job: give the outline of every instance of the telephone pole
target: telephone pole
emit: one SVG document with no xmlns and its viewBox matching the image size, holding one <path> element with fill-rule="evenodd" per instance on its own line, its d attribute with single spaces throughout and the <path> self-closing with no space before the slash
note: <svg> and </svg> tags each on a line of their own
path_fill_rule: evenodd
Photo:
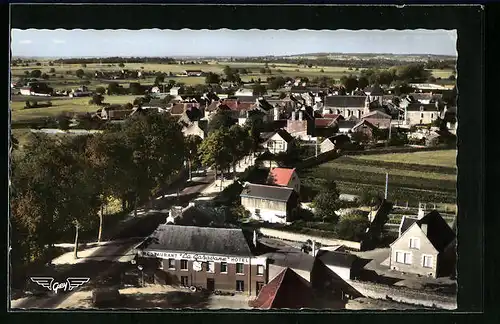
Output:
<svg viewBox="0 0 500 324">
<path fill-rule="evenodd" d="M 386 175 L 385 190 L 385 195 L 384 197 L 387 201 L 388 193 L 388 181 L 389 175 L 387 171 L 386 170 Z"/>
</svg>

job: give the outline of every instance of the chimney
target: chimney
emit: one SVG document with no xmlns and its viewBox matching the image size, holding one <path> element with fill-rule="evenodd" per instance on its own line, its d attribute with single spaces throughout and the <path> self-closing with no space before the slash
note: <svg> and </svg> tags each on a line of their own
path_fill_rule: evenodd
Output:
<svg viewBox="0 0 500 324">
<path fill-rule="evenodd" d="M 298 119 L 302 121 L 303 119 L 303 112 L 301 109 L 298 113 Z"/>
<path fill-rule="evenodd" d="M 314 239 L 312 242 L 312 256 L 314 257 L 316 254 L 316 243 Z"/>
<path fill-rule="evenodd" d="M 253 234 L 253 243 L 254 247 L 257 247 L 257 233 L 254 229 Z"/>
<path fill-rule="evenodd" d="M 425 215 L 425 205 L 421 203 L 419 204 L 419 208 L 418 212 L 417 217 L 419 220 L 423 218 Z"/>
<path fill-rule="evenodd" d="M 428 225 L 426 224 L 421 224 L 421 229 L 423 233 L 427 236 Z"/>
<path fill-rule="evenodd" d="M 280 115 L 279 113 L 279 109 L 278 107 L 274 107 L 274 119 L 275 121 L 279 120 Z"/>
<path fill-rule="evenodd" d="M 297 117 L 295 109 L 293 112 L 292 110 L 291 119 L 292 120 L 296 120 L 296 115 Z"/>
</svg>

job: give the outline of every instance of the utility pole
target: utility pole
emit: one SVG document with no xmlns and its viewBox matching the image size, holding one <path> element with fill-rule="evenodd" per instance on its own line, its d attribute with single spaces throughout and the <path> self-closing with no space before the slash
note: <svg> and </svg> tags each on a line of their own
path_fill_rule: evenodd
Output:
<svg viewBox="0 0 500 324">
<path fill-rule="evenodd" d="M 387 171 L 386 173 L 386 177 L 385 190 L 385 195 L 384 197 L 387 201 L 388 193 L 388 181 L 389 175 Z"/>
<path fill-rule="evenodd" d="M 318 154 L 318 137 L 316 137 L 315 151 L 315 155 L 317 158 Z"/>
<path fill-rule="evenodd" d="M 391 138 L 392 128 L 392 122 L 390 122 L 389 127 L 388 138 L 386 147 L 387 146 L 389 146 Z"/>
</svg>

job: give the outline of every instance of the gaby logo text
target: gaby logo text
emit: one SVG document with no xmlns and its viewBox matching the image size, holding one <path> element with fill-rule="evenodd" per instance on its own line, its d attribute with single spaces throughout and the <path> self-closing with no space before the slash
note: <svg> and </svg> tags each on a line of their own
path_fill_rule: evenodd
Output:
<svg viewBox="0 0 500 324">
<path fill-rule="evenodd" d="M 71 277 L 67 278 L 66 282 L 59 283 L 52 277 L 31 277 L 30 280 L 45 288 L 56 293 L 59 291 L 70 291 L 81 286 L 85 283 L 87 283 L 91 278 L 79 277 Z"/>
</svg>

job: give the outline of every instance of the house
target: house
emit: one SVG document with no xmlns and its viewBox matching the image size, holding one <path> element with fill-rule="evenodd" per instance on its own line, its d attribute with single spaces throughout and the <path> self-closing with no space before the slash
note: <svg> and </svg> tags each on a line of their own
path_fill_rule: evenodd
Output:
<svg viewBox="0 0 500 324">
<path fill-rule="evenodd" d="M 352 127 L 351 132 L 353 133 L 360 132 L 364 133 L 369 140 L 373 140 L 375 138 L 378 128 L 369 122 L 365 120 L 362 120 Z"/>
<path fill-rule="evenodd" d="M 277 276 L 286 268 L 290 268 L 301 277 L 310 283 L 311 283 L 315 260 L 314 256 L 297 248 L 288 246 L 271 252 L 260 255 L 268 260 L 268 277 L 269 281 L 273 280 Z"/>
<path fill-rule="evenodd" d="M 274 168 L 270 170 L 268 178 L 268 183 L 272 185 L 276 185 L 290 188 L 294 189 L 298 193 L 300 193 L 300 180 L 295 169 L 296 168 L 291 169 L 287 168 Z"/>
<path fill-rule="evenodd" d="M 257 220 L 273 223 L 286 223 L 291 222 L 295 218 L 298 207 L 298 195 L 293 189 L 285 187 L 265 185 L 247 183 L 240 195 L 241 199 L 241 205 L 251 212 L 251 217 Z"/>
<path fill-rule="evenodd" d="M 203 71 L 199 70 L 187 70 L 182 73 L 183 76 L 198 77 L 202 76 L 203 75 Z"/>
<path fill-rule="evenodd" d="M 372 86 L 366 87 L 363 92 L 368 96 L 370 101 L 377 101 L 381 102 L 383 101 L 383 97 L 385 93 L 381 86 L 379 84 L 375 84 Z"/>
<path fill-rule="evenodd" d="M 189 287 L 201 287 L 210 291 L 218 290 L 251 295 L 256 295 L 255 287 L 263 286 L 267 281 L 267 259 L 254 255 L 255 247 L 250 236 L 241 229 L 191 226 L 162 224 L 145 240 L 137 248 L 139 257 L 145 273 L 153 273 L 161 283 Z"/>
<path fill-rule="evenodd" d="M 172 87 L 169 92 L 170 95 L 173 96 L 178 96 L 183 94 L 184 92 L 184 87 Z"/>
<path fill-rule="evenodd" d="M 390 269 L 398 271 L 436 278 L 445 275 L 451 274 L 454 270 L 456 258 L 456 236 L 451 228 L 437 211 L 432 211 L 424 216 L 424 211 L 420 209 L 418 218 L 404 217 L 401 222 L 400 229 L 400 236 L 391 245 L 391 249 L 389 261 Z"/>
<path fill-rule="evenodd" d="M 202 140 L 206 137 L 208 129 L 208 121 L 206 120 L 201 120 L 197 121 L 194 121 L 189 124 L 184 126 L 182 130 L 183 133 L 186 137 L 190 135 L 199 136 Z"/>
<path fill-rule="evenodd" d="M 416 125 L 429 124 L 433 122 L 437 119 L 440 114 L 439 105 L 437 104 L 431 104 L 409 103 L 405 108 L 404 115 L 404 119 L 407 125 Z"/>
<path fill-rule="evenodd" d="M 352 129 L 352 128 L 358 124 L 357 121 L 347 120 L 339 120 L 337 123 L 338 133 L 345 134 L 350 133 Z"/>
<path fill-rule="evenodd" d="M 310 308 L 314 308 L 314 294 L 310 284 L 291 269 L 289 268 L 285 268 L 272 280 L 261 288 L 257 297 L 255 300 L 249 302 L 249 305 L 254 308 L 263 309 L 279 309 L 286 308 L 291 309 Z"/>
<path fill-rule="evenodd" d="M 375 110 L 362 116 L 360 120 L 365 120 L 377 127 L 383 129 L 389 128 L 391 124 L 392 118 L 391 116 L 385 113 L 378 110 Z"/>
<path fill-rule="evenodd" d="M 334 95 L 325 97 L 324 106 L 325 111 L 326 110 L 330 109 L 333 113 L 342 115 L 345 118 L 349 118 L 350 116 L 354 116 L 359 119 L 363 114 L 369 113 L 369 107 L 370 101 L 368 96 L 354 96 Z"/>
<path fill-rule="evenodd" d="M 349 136 L 341 134 L 339 135 L 332 136 L 324 140 L 320 145 L 320 153 L 324 153 L 342 148 L 345 144 L 350 142 Z"/>
<path fill-rule="evenodd" d="M 347 252 L 337 251 L 331 251 L 320 248 L 316 256 L 327 268 L 343 280 L 347 281 L 355 278 L 357 269 L 354 269 L 354 265 L 357 259 L 356 256 Z"/>
<path fill-rule="evenodd" d="M 284 153 L 288 151 L 294 139 L 286 130 L 280 129 L 268 138 L 262 145 L 273 154 Z"/>
<path fill-rule="evenodd" d="M 431 104 L 442 99 L 443 95 L 441 94 L 430 92 L 424 92 L 426 93 L 419 92 L 408 94 L 416 101 L 423 104 Z"/>
<path fill-rule="evenodd" d="M 287 122 L 286 130 L 293 136 L 303 140 L 308 140 L 314 135 L 315 127 L 315 119 L 323 117 L 318 111 L 314 111 L 312 107 L 307 106 L 307 107 L 292 111 L 290 117 Z"/>
<path fill-rule="evenodd" d="M 235 92 L 234 96 L 239 97 L 247 96 L 251 97 L 254 96 L 253 91 L 254 90 L 250 89 L 241 88 Z"/>
</svg>

